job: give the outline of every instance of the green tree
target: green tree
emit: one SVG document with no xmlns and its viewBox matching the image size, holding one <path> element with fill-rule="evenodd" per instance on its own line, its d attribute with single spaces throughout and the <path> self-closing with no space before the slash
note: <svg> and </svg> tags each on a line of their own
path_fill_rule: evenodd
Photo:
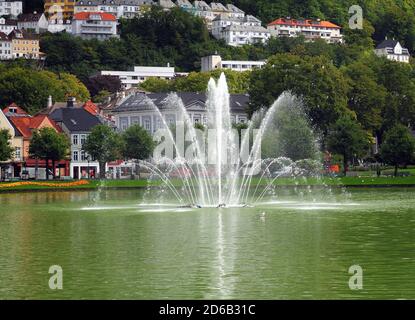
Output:
<svg viewBox="0 0 415 320">
<path fill-rule="evenodd" d="M 80 101 L 85 101 L 89 99 L 89 93 L 84 85 L 72 75 L 64 73 L 58 75 L 49 71 L 39 71 L 29 68 L 0 65 L 0 105 L 7 105 L 14 102 L 29 112 L 34 113 L 45 107 L 49 94 L 53 97 L 55 101 L 65 101 L 68 94 L 74 96 Z"/>
<path fill-rule="evenodd" d="M 61 160 L 65 158 L 68 154 L 70 146 L 68 138 L 62 133 L 58 133 L 52 128 L 45 127 L 38 130 L 34 131 L 31 139 L 29 150 L 30 156 L 36 159 L 41 159 L 45 160 L 46 164 L 46 179 L 49 180 L 49 161 L 52 160 L 52 174 L 55 179 L 55 166 L 56 162 Z"/>
<path fill-rule="evenodd" d="M 405 165 L 412 161 L 414 156 L 415 148 L 415 140 L 412 135 L 409 129 L 401 124 L 398 124 L 386 131 L 384 140 L 381 146 L 380 153 L 381 157 L 386 163 L 395 166 L 394 175 L 397 176 L 398 170 L 399 165 Z"/>
<path fill-rule="evenodd" d="M 144 159 L 148 159 L 151 155 L 154 149 L 155 145 L 151 135 L 144 128 L 139 125 L 132 125 L 128 129 L 122 133 L 123 145 L 123 149 L 122 151 L 124 158 L 131 159 L 136 161 L 136 168 L 138 171 L 138 161 Z"/>
<path fill-rule="evenodd" d="M 1 130 L 0 131 L 0 162 L 2 161 L 6 161 L 12 158 L 14 151 L 12 147 L 10 142 L 11 138 L 11 136 L 8 130 L 4 129 L 3 129 Z"/>
<path fill-rule="evenodd" d="M 387 92 L 384 86 L 377 83 L 378 79 L 376 73 L 368 66 L 367 61 L 357 61 L 344 68 L 345 75 L 349 78 L 350 90 L 348 94 L 348 105 L 350 109 L 356 113 L 357 119 L 365 129 L 374 133 L 381 128 L 382 122 L 382 111 L 385 107 Z"/>
<path fill-rule="evenodd" d="M 334 125 L 332 125 L 327 138 L 327 145 L 329 150 L 343 156 L 343 171 L 346 175 L 348 163 L 354 156 L 359 157 L 365 155 L 370 144 L 368 134 L 357 121 L 347 115 L 339 118 Z"/>
<path fill-rule="evenodd" d="M 343 74 L 329 61 L 325 58 L 320 56 L 316 57 L 301 57 L 290 54 L 278 54 L 269 58 L 267 64 L 261 69 L 253 72 L 251 78 L 249 88 L 250 98 L 250 112 L 251 114 L 256 110 L 264 107 L 267 108 L 285 91 L 290 91 L 297 96 L 304 100 L 304 109 L 314 125 L 324 133 L 326 133 L 330 124 L 336 121 L 340 114 L 348 112 L 347 103 L 348 84 Z"/>
<path fill-rule="evenodd" d="M 96 125 L 92 130 L 83 146 L 83 150 L 88 153 L 91 157 L 99 162 L 100 172 L 100 178 L 105 180 L 106 174 L 105 167 L 107 162 L 114 161 L 121 158 L 121 154 L 122 144 L 121 140 L 120 135 L 115 132 L 112 128 L 106 125 Z"/>
</svg>

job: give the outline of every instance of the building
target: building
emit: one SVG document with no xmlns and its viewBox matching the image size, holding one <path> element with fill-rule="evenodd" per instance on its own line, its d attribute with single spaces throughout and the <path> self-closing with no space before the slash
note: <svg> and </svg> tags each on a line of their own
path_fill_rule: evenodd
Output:
<svg viewBox="0 0 415 320">
<path fill-rule="evenodd" d="M 48 22 L 48 26 L 47 31 L 53 33 L 64 32 L 72 34 L 72 20 L 66 19 L 68 20 L 60 19 L 49 19 Z"/>
<path fill-rule="evenodd" d="M 329 43 L 339 43 L 343 42 L 341 32 L 340 34 L 341 27 L 338 26 L 328 21 L 301 19 L 280 18 L 268 24 L 267 28 L 270 32 L 271 36 L 278 37 L 294 37 L 303 36 L 306 40 L 311 41 L 318 39 L 322 39 Z"/>
<path fill-rule="evenodd" d="M 41 59 L 43 55 L 40 51 L 39 39 L 37 35 L 28 32 L 24 30 L 17 30 L 12 31 L 9 36 L 12 42 L 12 55 L 13 59 L 17 58 L 34 59 Z"/>
<path fill-rule="evenodd" d="M 0 32 L 2 32 L 8 35 L 14 30 L 18 29 L 17 24 L 17 20 L 12 20 L 1 17 L 0 20 Z"/>
<path fill-rule="evenodd" d="M 9 16 L 16 17 L 21 14 L 23 13 L 23 1 L 12 1 L 0 0 L 0 16 Z"/>
<path fill-rule="evenodd" d="M 74 11 L 75 13 L 86 12 L 104 12 L 109 13 L 115 15 L 117 19 L 122 18 L 132 18 L 138 15 L 154 4 L 153 0 L 79 0 L 81 1 L 76 1 Z"/>
<path fill-rule="evenodd" d="M 12 51 L 12 43 L 11 39 L 5 34 L 6 33 L 0 32 L 0 60 L 9 60 L 13 58 Z"/>
<path fill-rule="evenodd" d="M 13 158 L 7 161 L 0 163 L 0 180 L 11 179 L 19 176 L 21 171 L 22 159 L 23 142 L 23 138 L 21 134 L 8 119 L 4 112 L 0 108 L 0 130 L 7 129 L 11 137 L 11 145 L 14 149 L 14 153 Z"/>
<path fill-rule="evenodd" d="M 403 48 L 399 42 L 393 39 L 386 39 L 378 45 L 375 50 L 374 49 L 376 55 L 381 57 L 385 57 L 389 60 L 394 61 L 409 63 L 410 54 L 407 48 Z"/>
<path fill-rule="evenodd" d="M 60 19 L 64 19 L 64 20 L 73 18 L 74 12 L 75 0 L 45 0 L 44 3 L 44 11 L 48 19 L 51 17 L 56 16 Z"/>
<path fill-rule="evenodd" d="M 189 0 L 177 0 L 176 2 L 176 6 L 185 11 L 190 12 L 188 13 L 193 13 L 194 9 L 193 5 L 192 4 Z"/>
<path fill-rule="evenodd" d="M 203 19 L 205 22 L 209 30 L 211 29 L 213 18 L 214 20 L 215 16 L 210 6 L 204 1 L 194 1 L 193 6 L 192 13 L 197 16 Z"/>
<path fill-rule="evenodd" d="M 228 16 L 232 18 L 243 18 L 245 16 L 245 12 L 234 5 L 232 4 L 227 4 L 226 6 L 228 10 Z"/>
<path fill-rule="evenodd" d="M 218 15 L 213 19 L 211 31 L 213 36 L 218 39 L 223 39 L 228 45 L 237 46 L 248 44 L 263 43 L 267 42 L 270 37 L 270 32 L 266 28 L 262 27 L 260 20 L 253 16 L 249 15 L 242 17 L 232 17 L 224 15 Z"/>
<path fill-rule="evenodd" d="M 50 113 L 50 118 L 54 120 L 62 129 L 70 139 L 71 148 L 70 152 L 71 156 L 69 174 L 73 179 L 88 178 L 93 178 L 98 176 L 99 172 L 99 163 L 93 159 L 81 149 L 93 127 L 102 123 L 99 117 L 92 114 L 83 108 L 77 107 L 76 102 L 73 98 L 69 98 L 65 106 L 63 107 L 54 106 L 49 109 Z"/>
<path fill-rule="evenodd" d="M 20 159 L 20 163 L 15 163 L 14 168 L 14 177 L 21 177 L 21 172 L 24 171 L 30 172 L 29 176 L 35 178 L 35 172 L 38 168 L 39 173 L 38 178 L 46 178 L 46 163 L 44 160 L 34 159 L 30 157 L 29 151 L 31 139 L 34 131 L 44 128 L 51 128 L 58 132 L 62 132 L 62 131 L 51 118 L 46 115 L 42 115 L 30 116 L 22 109 L 15 104 L 12 104 L 4 109 L 3 112 L 15 129 L 21 140 L 21 147 L 16 148 L 15 157 Z M 55 175 L 58 176 L 65 176 L 69 175 L 69 160 L 61 160 L 55 164 L 55 168 L 51 170 L 56 170 Z"/>
<path fill-rule="evenodd" d="M 187 75 L 183 73 L 179 74 L 175 72 L 175 68 L 168 65 L 167 67 L 158 67 L 138 66 L 134 67 L 134 71 L 101 71 L 101 75 L 118 76 L 125 89 L 129 89 L 137 86 L 149 78 L 154 77 L 161 79 L 169 80 L 173 79 L 176 75 Z"/>
<path fill-rule="evenodd" d="M 159 129 L 163 128 L 163 122 L 160 117 L 160 113 L 167 125 L 175 125 L 180 118 L 180 112 L 176 103 L 170 103 L 171 94 L 165 93 L 138 93 L 126 97 L 122 103 L 113 110 L 116 125 L 119 131 L 123 131 L 132 125 L 137 124 L 141 126 L 153 134 Z M 177 93 L 177 95 L 182 101 L 190 116 L 191 120 L 194 124 L 207 124 L 206 94 L 202 93 Z M 242 94 L 230 94 L 230 105 L 232 121 L 238 123 L 246 123 L 248 119 L 246 112 L 249 100 L 249 96 Z"/>
<path fill-rule="evenodd" d="M 18 29 L 22 29 L 35 33 L 39 33 L 48 31 L 48 21 L 44 13 L 40 13 L 34 12 L 35 13 L 22 14 L 18 17 L 17 24 Z"/>
<path fill-rule="evenodd" d="M 267 62 L 263 61 L 249 61 L 227 60 L 222 60 L 221 55 L 209 55 L 211 56 L 201 57 L 201 71 L 206 72 L 211 71 L 217 69 L 226 69 L 236 71 L 249 71 L 260 68 Z"/>
<path fill-rule="evenodd" d="M 116 17 L 112 14 L 101 12 L 81 12 L 74 15 L 72 22 L 72 34 L 78 36 L 82 37 L 84 39 L 91 39 L 106 40 L 113 37 L 118 37 L 117 30 L 117 22 Z"/>
</svg>

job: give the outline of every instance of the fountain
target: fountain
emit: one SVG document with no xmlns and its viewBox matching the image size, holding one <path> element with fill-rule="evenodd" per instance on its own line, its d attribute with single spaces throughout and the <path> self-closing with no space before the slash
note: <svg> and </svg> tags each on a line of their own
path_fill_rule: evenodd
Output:
<svg viewBox="0 0 415 320">
<path fill-rule="evenodd" d="M 172 93 L 168 98 L 167 103 L 179 109 L 180 115 L 175 127 L 169 127 L 158 108 L 153 106 L 162 121 L 162 129 L 157 132 L 160 143 L 156 150 L 163 150 L 150 161 L 140 161 L 140 167 L 151 173 L 150 180 L 157 180 L 162 183 L 156 190 L 152 187 L 148 189 L 148 194 L 155 195 L 158 200 L 165 198 L 169 201 L 173 200 L 180 207 L 241 207 L 255 204 L 269 198 L 273 199 L 277 198 L 275 181 L 282 177 L 305 179 L 310 176 L 318 177 L 322 168 L 318 158 L 316 140 L 305 116 L 299 99 L 288 92 L 283 93 L 268 110 L 261 110 L 255 113 L 245 129 L 238 131 L 232 126 L 230 110 L 230 96 L 225 76 L 223 73 L 217 81 L 210 79 L 207 91 L 207 124 L 203 130 L 195 128 L 187 111 L 179 97 Z M 289 122 L 291 127 L 281 130 Z M 296 138 L 294 145 L 290 139 Z"/>
</svg>

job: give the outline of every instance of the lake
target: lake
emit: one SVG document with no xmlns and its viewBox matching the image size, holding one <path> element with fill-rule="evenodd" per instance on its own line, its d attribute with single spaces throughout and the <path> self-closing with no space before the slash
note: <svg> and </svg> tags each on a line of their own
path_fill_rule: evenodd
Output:
<svg viewBox="0 0 415 320">
<path fill-rule="evenodd" d="M 415 299 L 415 188 L 376 188 L 355 189 L 342 193 L 334 199 L 299 198 L 291 194 L 282 195 L 277 201 L 263 203 L 251 208 L 208 208 L 196 209 L 142 204 L 144 191 L 139 189 L 129 190 L 0 194 L 0 299 L 268 299 L 356 299 L 360 298 Z M 63 271 L 63 290 L 51 290 L 48 285 L 51 265 L 60 265 Z M 363 269 L 363 290 L 349 289 L 349 268 L 354 264 Z"/>
</svg>

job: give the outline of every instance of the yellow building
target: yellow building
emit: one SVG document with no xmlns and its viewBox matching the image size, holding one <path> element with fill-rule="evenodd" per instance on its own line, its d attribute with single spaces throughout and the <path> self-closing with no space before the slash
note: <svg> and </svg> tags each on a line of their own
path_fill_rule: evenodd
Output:
<svg viewBox="0 0 415 320">
<path fill-rule="evenodd" d="M 35 59 L 39 59 L 43 56 L 40 51 L 39 39 L 37 35 L 29 33 L 23 30 L 13 30 L 9 37 L 12 42 L 12 55 L 13 59 L 18 58 Z"/>
<path fill-rule="evenodd" d="M 67 0 L 45 0 L 44 7 L 44 11 L 45 13 L 48 17 L 49 18 L 54 15 L 58 15 L 62 14 L 62 18 L 65 19 L 70 19 L 73 17 L 74 11 L 75 1 Z M 61 18 L 59 17 L 55 16 L 54 20 Z"/>
<path fill-rule="evenodd" d="M 11 178 L 19 175 L 20 170 L 20 166 L 22 161 L 23 152 L 24 148 L 23 143 L 23 137 L 18 130 L 14 126 L 7 118 L 0 108 L 0 130 L 4 129 L 8 130 L 11 136 L 11 146 L 15 149 L 13 159 L 9 159 L 9 160 L 0 164 L 0 179 Z"/>
</svg>

